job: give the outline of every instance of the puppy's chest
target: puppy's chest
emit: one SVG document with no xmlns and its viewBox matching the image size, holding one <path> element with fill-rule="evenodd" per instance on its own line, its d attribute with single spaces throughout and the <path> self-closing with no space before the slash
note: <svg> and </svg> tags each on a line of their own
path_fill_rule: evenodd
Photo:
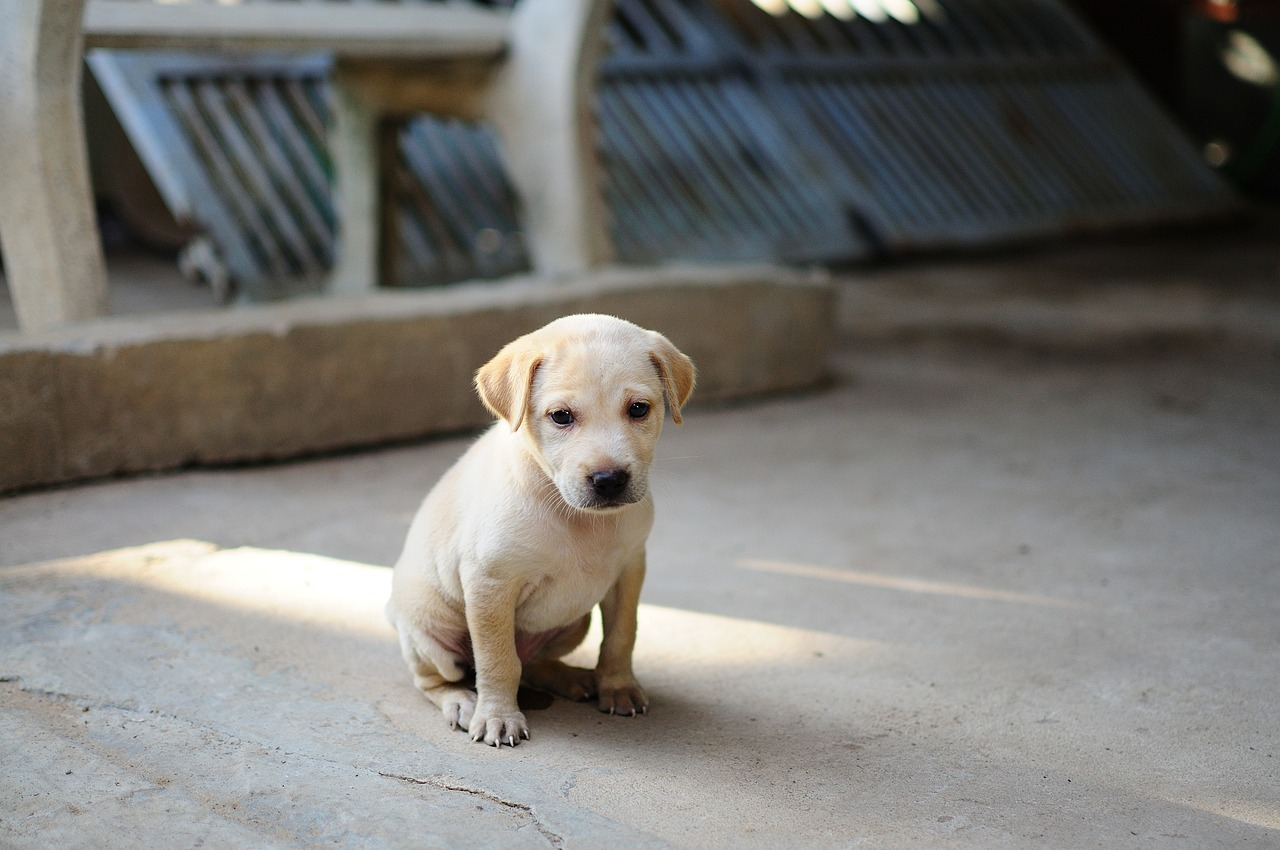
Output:
<svg viewBox="0 0 1280 850">
<path fill-rule="evenodd" d="M 578 541 L 543 553 L 543 559 L 517 604 L 517 626 L 533 631 L 555 628 L 579 618 L 601 600 L 616 581 L 626 563 L 628 553 L 620 552 L 616 545 L 592 545 L 591 541 Z"/>
</svg>

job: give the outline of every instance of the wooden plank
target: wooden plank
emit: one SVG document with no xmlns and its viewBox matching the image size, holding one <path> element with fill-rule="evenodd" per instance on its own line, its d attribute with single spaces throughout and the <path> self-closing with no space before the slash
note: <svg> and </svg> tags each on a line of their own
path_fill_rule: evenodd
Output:
<svg viewBox="0 0 1280 850">
<path fill-rule="evenodd" d="M 509 13 L 505 10 L 454 4 L 413 5 L 315 4 L 274 2 L 231 5 L 195 3 L 187 4 L 161 4 L 131 0 L 88 0 L 83 18 L 86 47 L 243 52 L 331 52 L 344 57 L 421 59 L 474 59 L 497 61 L 507 46 Z"/>
</svg>

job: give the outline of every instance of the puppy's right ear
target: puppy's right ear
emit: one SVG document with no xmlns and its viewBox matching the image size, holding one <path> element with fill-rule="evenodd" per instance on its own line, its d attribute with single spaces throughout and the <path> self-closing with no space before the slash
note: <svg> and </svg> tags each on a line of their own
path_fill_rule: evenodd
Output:
<svg viewBox="0 0 1280 850">
<path fill-rule="evenodd" d="M 658 372 L 662 382 L 665 396 L 675 424 L 682 424 L 682 409 L 693 391 L 696 380 L 696 369 L 691 359 L 676 348 L 666 337 L 655 331 L 649 331 L 654 343 L 650 356 Z"/>
<path fill-rule="evenodd" d="M 518 431 L 526 416 L 534 376 L 541 361 L 541 353 L 530 347 L 521 340 L 516 340 L 506 346 L 490 361 L 478 370 L 475 379 L 476 389 L 481 400 L 492 413 L 508 422 L 512 431 Z"/>
</svg>

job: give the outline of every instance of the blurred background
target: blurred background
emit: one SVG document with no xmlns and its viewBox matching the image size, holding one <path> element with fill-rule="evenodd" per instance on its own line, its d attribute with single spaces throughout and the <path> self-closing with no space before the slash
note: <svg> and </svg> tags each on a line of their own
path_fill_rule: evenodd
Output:
<svg viewBox="0 0 1280 850">
<path fill-rule="evenodd" d="M 1274 204 L 1280 184 L 1280 95 L 1275 57 L 1280 49 L 1280 0 L 635 0 L 616 0 L 594 106 L 616 260 L 630 264 L 751 261 L 848 266 L 931 252 L 968 252 L 1093 232 L 1224 220 L 1252 206 Z M 130 312 L 133 297 L 161 307 L 269 300 L 317 291 L 333 261 L 338 229 L 326 135 L 331 116 L 333 61 L 324 55 L 237 57 L 96 49 L 88 53 L 84 92 L 93 182 L 118 311 Z M 530 267 L 517 196 L 503 170 L 494 132 L 484 125 L 417 115 L 386 122 L 383 132 L 379 286 L 435 286 L 520 272 Z M 114 286 L 120 276 L 143 286 L 138 296 Z"/>
</svg>

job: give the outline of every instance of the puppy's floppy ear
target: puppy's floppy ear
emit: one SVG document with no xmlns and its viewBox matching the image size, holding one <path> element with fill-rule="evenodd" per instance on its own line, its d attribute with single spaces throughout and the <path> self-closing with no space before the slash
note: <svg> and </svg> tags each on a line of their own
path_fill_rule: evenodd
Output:
<svg viewBox="0 0 1280 850">
<path fill-rule="evenodd" d="M 683 423 L 681 410 L 693 391 L 696 379 L 696 370 L 692 360 L 680 351 L 664 336 L 656 332 L 650 331 L 653 339 L 653 347 L 650 353 L 650 357 L 659 373 L 673 421 L 677 424 Z"/>
<path fill-rule="evenodd" d="M 484 405 L 495 415 L 507 421 L 513 431 L 518 431 L 526 416 L 534 376 L 541 361 L 541 352 L 530 346 L 524 339 L 518 339 L 504 347 L 495 357 L 477 371 L 475 381 L 477 392 Z"/>
</svg>

